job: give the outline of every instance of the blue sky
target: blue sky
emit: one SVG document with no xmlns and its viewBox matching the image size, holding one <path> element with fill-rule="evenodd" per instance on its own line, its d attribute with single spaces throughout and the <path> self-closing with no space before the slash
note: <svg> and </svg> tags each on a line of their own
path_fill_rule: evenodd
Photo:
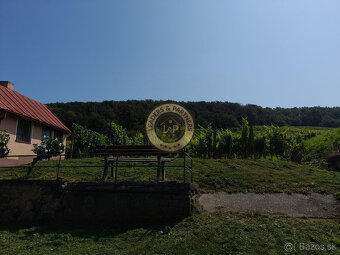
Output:
<svg viewBox="0 0 340 255">
<path fill-rule="evenodd" d="M 340 106 L 340 1 L 336 0 L 248 0 L 205 0 L 167 0 L 120 0 L 0 0 L 0 79 L 15 82 L 15 90 L 44 103 L 55 102 L 143 99 L 170 99 L 184 101 L 225 101 L 259 105 L 267 107 Z"/>
</svg>

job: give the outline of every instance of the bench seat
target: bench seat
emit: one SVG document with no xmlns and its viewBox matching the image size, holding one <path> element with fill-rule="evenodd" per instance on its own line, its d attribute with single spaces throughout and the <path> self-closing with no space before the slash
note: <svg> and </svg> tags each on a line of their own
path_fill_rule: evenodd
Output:
<svg viewBox="0 0 340 255">
<path fill-rule="evenodd" d="M 158 162 L 158 159 L 156 158 L 126 158 L 119 157 L 115 158 L 108 158 L 108 163 L 117 162 L 115 161 L 127 163 L 131 162 L 138 163 L 149 163 Z M 160 158 L 160 162 L 170 162 L 174 160 L 174 158 Z M 101 160 L 104 161 L 105 159 Z"/>
</svg>

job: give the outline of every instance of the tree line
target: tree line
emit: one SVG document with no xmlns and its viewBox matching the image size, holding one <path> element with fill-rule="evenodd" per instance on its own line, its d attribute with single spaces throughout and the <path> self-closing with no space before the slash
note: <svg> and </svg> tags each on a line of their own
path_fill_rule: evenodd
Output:
<svg viewBox="0 0 340 255">
<path fill-rule="evenodd" d="M 221 102 L 174 102 L 180 104 L 189 110 L 193 116 L 196 126 L 208 127 L 210 124 L 213 129 L 233 129 L 242 127 L 242 119 L 247 119 L 250 125 L 285 126 L 304 126 L 327 127 L 340 127 L 340 107 L 329 108 L 327 107 L 309 107 L 285 109 L 286 108 L 265 108 L 254 105 L 241 105 L 237 103 Z M 53 112 L 71 129 L 73 123 L 77 123 L 91 130 L 104 134 L 109 134 L 112 122 L 124 127 L 129 136 L 133 136 L 138 132 L 144 133 L 144 127 L 146 119 L 149 113 L 157 106 L 164 103 L 169 103 L 174 101 L 134 100 L 127 101 L 82 102 L 56 103 L 48 104 L 49 109 Z"/>
</svg>

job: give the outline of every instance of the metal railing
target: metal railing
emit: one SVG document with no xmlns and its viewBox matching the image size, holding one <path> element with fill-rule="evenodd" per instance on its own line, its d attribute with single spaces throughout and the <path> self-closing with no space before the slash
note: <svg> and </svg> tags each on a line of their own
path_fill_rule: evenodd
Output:
<svg viewBox="0 0 340 255">
<path fill-rule="evenodd" d="M 127 164 L 118 164 L 118 160 L 115 165 L 111 164 L 111 177 L 114 177 L 114 182 L 117 183 L 118 174 L 118 168 L 157 168 L 157 182 L 159 182 L 159 176 L 163 168 L 163 182 L 165 178 L 165 168 L 183 168 L 183 183 L 187 183 L 187 176 L 189 171 L 189 182 L 193 182 L 193 159 L 184 151 L 182 152 L 178 152 L 171 154 L 165 152 L 149 153 L 138 152 L 130 153 L 85 153 L 73 154 L 71 159 L 71 154 L 49 155 L 48 154 L 44 155 L 45 160 L 40 161 L 56 162 L 57 163 L 52 165 L 46 164 L 39 164 L 32 166 L 31 164 L 34 158 L 40 157 L 35 154 L 31 155 L 9 155 L 0 159 L 0 171 L 3 169 L 37 169 L 47 169 L 56 168 L 56 178 L 59 179 L 63 169 L 70 168 L 102 168 L 104 172 L 108 166 L 106 158 L 116 159 L 121 157 L 142 156 L 157 156 L 157 158 L 167 155 L 176 158 L 183 158 L 183 164 L 160 164 L 160 160 L 153 162 L 137 163 L 131 162 Z M 6 159 L 10 160 L 14 162 L 13 158 L 21 159 L 26 158 L 32 158 L 30 163 L 27 159 L 23 164 L 12 166 L 1 165 L 4 161 L 6 164 Z M 81 162 L 88 158 L 101 158 L 99 162 L 103 162 L 103 164 L 99 164 L 94 162 Z M 116 170 L 114 175 L 112 166 Z M 106 181 L 103 177 L 102 181 Z M 79 164 L 76 160 L 79 159 Z M 89 163 L 91 164 L 84 164 Z"/>
</svg>

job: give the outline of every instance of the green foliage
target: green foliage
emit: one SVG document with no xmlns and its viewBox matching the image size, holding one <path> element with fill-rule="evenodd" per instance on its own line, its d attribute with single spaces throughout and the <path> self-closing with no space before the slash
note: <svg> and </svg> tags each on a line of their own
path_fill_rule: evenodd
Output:
<svg viewBox="0 0 340 255">
<path fill-rule="evenodd" d="M 101 134 L 91 130 L 87 129 L 80 125 L 74 123 L 72 127 L 74 138 L 73 151 L 75 154 L 80 153 L 89 153 L 94 152 L 96 147 L 100 145 L 104 145 L 107 141 L 107 137 Z"/>
<path fill-rule="evenodd" d="M 250 126 L 247 120 L 243 119 L 241 128 L 233 132 L 227 129 L 221 130 L 217 130 L 216 135 L 216 153 L 215 157 L 242 158 L 265 158 L 269 156 L 272 158 L 279 158 L 292 161 L 298 163 L 304 163 L 308 162 L 319 166 L 326 167 L 325 157 L 332 152 L 340 152 L 340 129 L 327 129 L 305 128 L 267 126 L 255 127 Z M 196 129 L 194 137 L 188 147 L 189 153 L 194 156 L 204 158 L 210 158 L 214 150 L 212 140 L 214 132 L 210 126 L 207 128 L 200 126 Z"/>
<path fill-rule="evenodd" d="M 111 128 L 110 133 L 111 143 L 115 145 L 123 145 L 132 144 L 133 142 L 128 136 L 125 129 L 121 126 L 116 124 L 117 123 L 112 122 L 111 124 Z M 137 138 L 138 140 L 138 137 Z"/>
<path fill-rule="evenodd" d="M 295 142 L 291 147 L 290 150 L 289 159 L 294 162 L 301 164 L 304 157 L 306 153 L 306 151 L 304 143 L 299 143 Z"/>
<path fill-rule="evenodd" d="M 111 144 L 121 145 L 122 144 L 134 144 L 138 145 L 144 143 L 144 138 L 142 133 L 138 132 L 135 135 L 132 139 L 127 135 L 126 131 L 123 127 L 112 122 L 111 125 L 111 129 L 109 135 L 110 139 L 109 141 L 108 137 L 99 133 L 88 129 L 78 124 L 73 124 L 73 128 L 74 140 L 73 150 L 74 154 L 83 153 L 89 153 L 94 152 L 98 146 L 103 145 L 110 142 L 111 139 Z"/>
<path fill-rule="evenodd" d="M 3 157 L 7 156 L 9 154 L 10 150 L 8 147 L 8 143 L 10 139 L 10 138 L 9 134 L 5 133 L 4 131 L 0 131 L 0 158 Z"/>
<path fill-rule="evenodd" d="M 267 153 L 267 150 L 269 146 L 269 140 L 265 134 L 263 134 L 259 133 L 255 135 L 254 140 L 254 154 L 255 158 L 257 158 L 266 157 Z"/>
<path fill-rule="evenodd" d="M 267 130 L 267 135 L 269 139 L 269 152 L 272 157 L 274 155 L 284 157 L 288 145 L 287 144 L 287 137 L 286 132 L 281 130 L 280 128 L 273 126 Z"/>
<path fill-rule="evenodd" d="M 326 164 L 326 158 L 330 153 L 335 152 L 340 152 L 340 129 L 333 129 L 326 132 L 324 132 L 305 141 L 306 152 L 305 161 L 308 161 L 313 163 L 319 166 L 325 166 Z"/>
<path fill-rule="evenodd" d="M 219 154 L 220 155 L 225 158 L 227 157 L 230 158 L 232 153 L 233 141 L 233 134 L 230 130 L 226 129 L 224 130 L 218 130 L 217 133 L 217 150 Z"/>
<path fill-rule="evenodd" d="M 195 131 L 195 135 L 190 144 L 188 147 L 188 151 L 192 154 L 191 155 L 203 158 L 210 158 L 212 151 L 213 143 L 213 139 L 212 134 L 213 136 L 213 131 L 210 125 L 206 128 L 203 127 L 199 125 L 197 129 Z"/>
<path fill-rule="evenodd" d="M 137 132 L 133 138 L 132 139 L 132 143 L 135 145 L 143 145 L 144 143 L 144 137 L 142 133 L 141 132 Z"/>
<path fill-rule="evenodd" d="M 248 152 L 248 148 L 249 148 L 248 144 L 249 144 L 250 133 L 250 129 L 248 121 L 246 119 L 242 119 L 242 125 L 241 130 L 242 128 L 241 135 L 241 136 L 239 140 L 239 146 L 241 150 L 243 153 L 244 158 L 247 158 Z"/>
<path fill-rule="evenodd" d="M 48 158 L 54 156 L 60 155 L 64 150 L 64 146 L 62 142 L 57 138 L 48 138 L 48 137 L 43 139 L 40 145 L 36 144 L 33 144 L 34 148 L 32 151 L 40 157 L 43 158 Z"/>
</svg>

